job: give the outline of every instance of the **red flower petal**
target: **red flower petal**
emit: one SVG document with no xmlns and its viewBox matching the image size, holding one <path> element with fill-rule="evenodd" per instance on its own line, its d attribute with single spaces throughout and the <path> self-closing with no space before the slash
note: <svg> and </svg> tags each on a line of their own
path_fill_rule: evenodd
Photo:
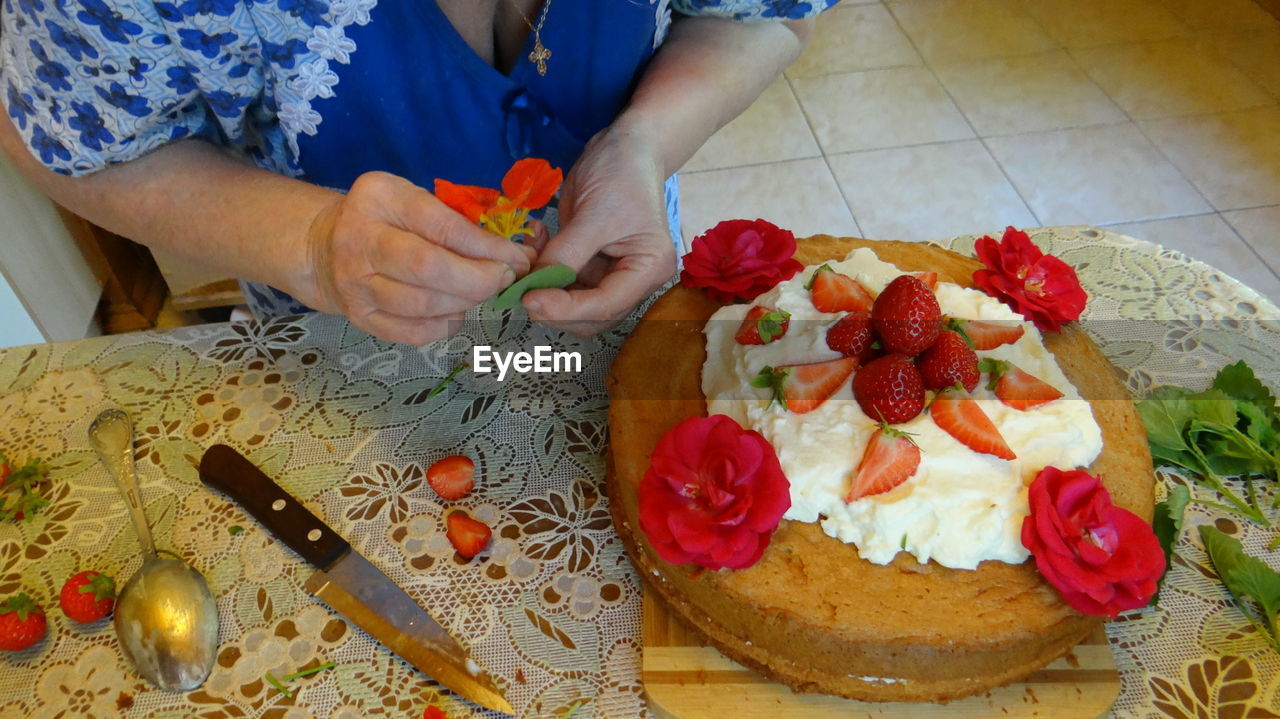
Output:
<svg viewBox="0 0 1280 719">
<path fill-rule="evenodd" d="M 701 288 L 712 298 L 724 302 L 753 299 L 778 283 L 794 276 L 803 266 L 792 258 L 796 247 L 794 235 L 764 220 L 749 221 L 740 219 L 723 221 L 694 240 L 690 253 L 684 256 L 681 280 L 686 286 Z"/>
<path fill-rule="evenodd" d="M 513 205 L 530 210 L 541 208 L 549 202 L 562 183 L 562 171 L 558 168 L 553 168 L 546 160 L 538 158 L 525 158 L 516 162 L 502 179 L 502 195 L 511 200 Z"/>
<path fill-rule="evenodd" d="M 473 223 L 479 222 L 481 216 L 487 212 L 498 200 L 499 194 L 497 190 L 475 186 L 455 184 L 442 179 L 435 179 L 434 195 L 446 205 L 465 216 Z"/>
</svg>

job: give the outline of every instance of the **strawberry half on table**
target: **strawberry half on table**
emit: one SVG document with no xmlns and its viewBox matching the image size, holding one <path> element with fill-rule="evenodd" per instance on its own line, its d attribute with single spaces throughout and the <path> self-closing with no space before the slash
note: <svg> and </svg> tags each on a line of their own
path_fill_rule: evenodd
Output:
<svg viewBox="0 0 1280 719">
<path fill-rule="evenodd" d="M 60 607 L 67 617 L 79 623 L 92 623 L 108 616 L 113 612 L 116 596 L 115 583 L 110 576 L 91 570 L 75 574 L 64 583 L 59 596 Z"/>
<path fill-rule="evenodd" d="M 26 593 L 18 593 L 0 604 L 0 650 L 11 651 L 18 651 L 26 649 L 37 643 L 46 634 L 47 622 L 43 608 L 36 604 Z"/>
<path fill-rule="evenodd" d="M 838 390 L 854 371 L 858 363 L 855 358 L 846 357 L 823 362 L 763 368 L 751 382 L 752 387 L 771 389 L 772 400 L 783 404 L 789 411 L 799 414 L 810 412 L 820 406 Z"/>
<path fill-rule="evenodd" d="M 426 471 L 426 478 L 429 485 L 443 500 L 456 500 L 469 496 L 474 486 L 474 462 L 470 458 L 460 455 L 456 455 L 443 458 L 432 464 Z"/>
<path fill-rule="evenodd" d="M 491 537 L 491 529 L 485 524 L 471 517 L 462 511 L 453 511 L 446 516 L 446 536 L 460 555 L 469 560 L 481 552 L 488 544 Z"/>
</svg>

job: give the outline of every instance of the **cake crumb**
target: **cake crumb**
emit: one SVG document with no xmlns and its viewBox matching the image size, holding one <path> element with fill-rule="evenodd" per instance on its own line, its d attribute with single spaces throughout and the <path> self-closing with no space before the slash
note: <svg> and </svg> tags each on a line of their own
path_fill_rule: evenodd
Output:
<svg viewBox="0 0 1280 719">
<path fill-rule="evenodd" d="M 515 679 L 518 683 L 523 684 L 527 683 L 525 676 L 523 672 L 522 668 L 517 668 L 515 675 Z"/>
<path fill-rule="evenodd" d="M 133 707 L 134 699 L 132 695 L 121 691 L 116 700 L 117 710 L 124 711 Z"/>
<path fill-rule="evenodd" d="M 1069 652 L 1062 658 L 1074 669 L 1080 669 L 1080 663 L 1074 652 Z"/>
</svg>

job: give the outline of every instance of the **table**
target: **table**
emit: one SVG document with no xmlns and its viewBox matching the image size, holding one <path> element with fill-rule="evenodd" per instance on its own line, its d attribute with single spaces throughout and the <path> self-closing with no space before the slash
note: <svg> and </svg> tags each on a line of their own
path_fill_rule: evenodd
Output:
<svg viewBox="0 0 1280 719">
<path fill-rule="evenodd" d="M 28 651 L 0 656 L 0 716 L 187 717 L 417 717 L 434 701 L 452 717 L 482 716 L 446 694 L 300 590 L 309 571 L 239 508 L 200 485 L 194 466 L 206 446 L 222 441 L 242 451 L 433 612 L 492 672 L 508 681 L 510 701 L 529 716 L 563 716 L 585 699 L 575 717 L 636 717 L 644 711 L 639 668 L 640 585 L 613 530 L 601 488 L 606 444 L 604 376 L 630 322 L 589 341 L 528 323 L 523 315 L 472 314 L 458 336 L 424 349 L 381 343 L 335 317 L 318 315 L 252 324 L 221 324 L 0 351 L 0 448 L 19 459 L 38 454 L 53 459 L 52 504 L 30 522 L 0 524 L 0 597 L 24 589 L 49 609 L 50 637 Z M 1086 325 L 1138 395 L 1159 382 L 1201 387 L 1224 364 L 1243 357 L 1274 385 L 1280 377 L 1280 311 L 1263 297 L 1207 266 L 1151 244 L 1088 228 L 1055 228 L 1033 232 L 1034 239 L 1078 268 L 1091 297 Z M 221 647 L 215 672 L 201 689 L 186 695 L 159 693 L 135 678 L 120 657 L 109 622 L 76 627 L 56 609 L 56 592 L 69 574 L 92 567 L 126 579 L 141 563 L 122 500 L 84 441 L 87 425 L 101 408 L 121 405 L 135 417 L 140 480 L 158 544 L 188 557 L 209 579 L 221 617 Z M 1218 584 L 1205 575 L 1205 557 L 1186 530 L 1162 605 L 1111 624 L 1108 630 L 1125 680 L 1115 717 L 1222 715 L 1232 699 L 1280 713 L 1280 659 L 1252 636 Z M 458 452 L 476 459 L 479 487 L 461 503 L 496 530 L 488 558 L 461 564 L 443 533 L 444 504 L 426 486 L 422 469 L 436 459 Z M 544 346 L 583 353 L 581 374 L 478 375 L 465 371 L 438 396 L 429 393 L 458 363 L 469 361 L 471 345 Z M 1193 509 L 1188 526 L 1211 521 L 1235 528 L 1250 552 L 1263 557 L 1264 531 Z M 294 697 L 283 697 L 264 680 L 331 661 L 336 667 L 290 683 Z M 972 236 L 950 242 L 962 252 L 972 247 Z"/>
</svg>

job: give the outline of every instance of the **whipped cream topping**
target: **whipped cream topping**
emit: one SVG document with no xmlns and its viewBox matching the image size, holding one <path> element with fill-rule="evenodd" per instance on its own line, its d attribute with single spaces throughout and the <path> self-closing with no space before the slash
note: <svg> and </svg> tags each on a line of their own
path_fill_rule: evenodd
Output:
<svg viewBox="0 0 1280 719">
<path fill-rule="evenodd" d="M 943 314 L 965 319 L 1022 321 L 1027 331 L 1018 341 L 977 355 L 1007 360 L 1058 389 L 1065 397 L 1025 412 L 1003 405 L 986 386 L 986 374 L 973 394 L 1018 458 L 1008 461 L 971 450 L 937 426 L 927 411 L 895 428 L 911 433 L 921 452 L 921 463 L 912 477 L 891 491 L 845 504 L 843 498 L 877 423 L 865 414 L 854 399 L 851 380 L 812 413 L 794 414 L 778 404 L 769 407 L 769 391 L 749 386 L 762 367 L 819 362 L 841 357 L 825 345 L 826 330 L 844 314 L 817 311 L 804 285 L 818 265 L 814 265 L 756 298 L 753 303 L 791 312 L 791 323 L 785 336 L 766 345 L 742 346 L 733 337 L 752 304 L 729 305 L 716 312 L 706 326 L 707 358 L 701 375 L 709 413 L 729 415 L 744 427 L 758 430 L 774 447 L 791 486 L 792 505 L 784 519 L 820 523 L 824 533 L 857 546 L 861 557 L 877 564 L 889 563 L 899 551 L 906 551 L 922 563 L 932 560 L 946 567 L 972 569 L 987 559 L 1019 564 L 1030 556 L 1019 540 L 1023 517 L 1029 512 L 1026 488 L 1045 465 L 1069 469 L 1089 466 L 1102 450 L 1101 432 L 1090 407 L 1063 374 L 1035 326 L 996 299 L 978 291 L 939 281 L 936 292 Z M 834 270 L 854 278 L 876 294 L 903 271 L 877 257 L 872 250 L 861 247 L 841 261 L 828 263 Z"/>
</svg>

